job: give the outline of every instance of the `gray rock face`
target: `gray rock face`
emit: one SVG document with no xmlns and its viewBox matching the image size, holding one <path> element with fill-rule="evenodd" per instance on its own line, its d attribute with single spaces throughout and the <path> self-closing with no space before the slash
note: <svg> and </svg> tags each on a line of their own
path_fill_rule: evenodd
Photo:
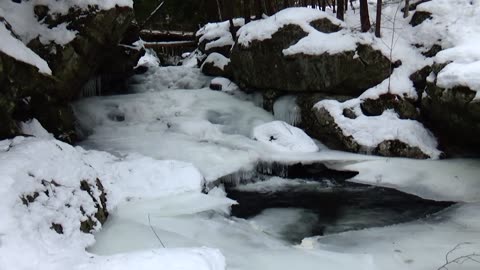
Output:
<svg viewBox="0 0 480 270">
<path fill-rule="evenodd" d="M 422 23 L 428 19 L 429 19 L 433 18 L 431 16 L 432 14 L 428 12 L 424 11 L 416 11 L 412 17 L 410 24 L 415 27 L 416 26 Z"/>
<path fill-rule="evenodd" d="M 247 49 L 239 44 L 234 46 L 231 56 L 233 75 L 235 81 L 243 88 L 256 89 L 260 90 L 267 89 L 295 92 L 319 92 L 340 95 L 359 95 L 365 90 L 383 81 L 390 74 L 390 61 L 379 52 L 366 45 L 358 45 L 356 51 L 347 51 L 332 55 L 326 53 L 316 56 L 301 54 L 284 56 L 282 51 L 294 44 L 307 35 L 298 25 L 287 25 L 274 34 L 271 39 L 253 42 Z M 335 31 L 338 26 L 327 27 L 324 21 L 316 26 L 328 32 Z"/>
<path fill-rule="evenodd" d="M 426 90 L 427 95 L 422 99 L 422 104 L 421 108 L 422 112 L 425 117 L 427 122 L 439 136 L 443 145 L 453 145 L 471 151 L 476 151 L 480 150 L 480 102 L 474 100 L 476 92 L 466 87 L 459 86 L 451 89 L 445 89 L 438 86 L 434 83 L 428 83 Z"/>
<path fill-rule="evenodd" d="M 363 113 L 367 116 L 378 116 L 382 114 L 386 110 L 394 110 L 398 114 L 401 119 L 407 119 L 418 120 L 420 116 L 420 113 L 415 106 L 413 100 L 405 99 L 396 95 L 388 94 L 380 95 L 379 99 L 367 99 L 362 102 L 361 107 Z"/>
</svg>

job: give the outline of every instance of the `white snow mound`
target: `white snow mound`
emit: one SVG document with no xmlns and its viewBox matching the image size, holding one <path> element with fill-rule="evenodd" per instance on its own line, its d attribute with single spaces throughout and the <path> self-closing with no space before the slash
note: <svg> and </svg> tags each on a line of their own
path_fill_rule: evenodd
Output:
<svg viewBox="0 0 480 270">
<path fill-rule="evenodd" d="M 313 140 L 302 130 L 292 126 L 282 121 L 273 121 L 268 123 L 255 127 L 253 131 L 253 139 L 262 142 L 277 151 L 284 152 L 317 152 L 319 149 Z"/>
</svg>

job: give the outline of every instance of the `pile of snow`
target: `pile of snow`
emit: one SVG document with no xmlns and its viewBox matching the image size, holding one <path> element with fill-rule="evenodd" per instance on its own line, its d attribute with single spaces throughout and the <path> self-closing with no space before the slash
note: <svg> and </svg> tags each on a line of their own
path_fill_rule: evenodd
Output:
<svg viewBox="0 0 480 270">
<path fill-rule="evenodd" d="M 433 134 L 429 131 L 418 121 L 406 119 L 401 119 L 393 110 L 387 110 L 378 116 L 366 116 L 362 113 L 358 99 L 354 99 L 342 103 L 334 100 L 322 100 L 313 107 L 318 110 L 324 107 L 334 119 L 335 123 L 342 131 L 343 135 L 347 137 L 351 136 L 359 145 L 368 149 L 375 149 L 381 142 L 391 140 L 398 140 L 412 147 L 417 147 L 424 153 L 434 159 L 439 158 L 441 152 L 437 148 L 438 144 L 436 139 Z M 352 119 L 344 116 L 343 111 L 349 108 L 354 110 L 358 118 Z"/>
<path fill-rule="evenodd" d="M 252 138 L 269 146 L 277 151 L 288 152 L 317 152 L 319 149 L 313 140 L 302 130 L 281 121 L 274 121 L 255 127 L 252 134 Z"/>
<path fill-rule="evenodd" d="M 207 64 L 211 64 L 215 67 L 220 68 L 218 69 L 224 70 L 226 66 L 228 66 L 231 60 L 222 55 L 214 52 L 214 53 L 209 54 L 202 65 L 202 70 L 203 68 L 203 66 Z"/>
<path fill-rule="evenodd" d="M 35 120 L 22 124 L 23 131 L 39 137 L 19 137 L 9 140 L 0 141 L 0 204 L 2 219 L 0 223 L 0 269 L 130 269 L 131 264 L 140 269 L 155 269 L 161 266 L 170 269 L 192 269 L 218 270 L 225 269 L 225 261 L 219 251 L 206 248 L 176 249 L 154 250 L 108 257 L 96 256 L 84 251 L 95 242 L 93 235 L 80 232 L 80 223 L 91 217 L 96 224 L 93 230 L 97 231 L 102 227 L 95 216 L 97 210 L 94 199 L 100 203 L 101 187 L 97 179 L 103 184 L 107 197 L 107 208 L 111 211 L 123 203 L 167 196 L 174 196 L 185 193 L 200 194 L 204 184 L 203 177 L 196 168 L 189 163 L 165 160 L 161 161 L 136 155 L 128 155 L 120 159 L 105 152 L 89 151 L 54 140 Z M 90 192 L 80 185 L 82 181 L 90 186 Z M 52 228 L 58 229 L 59 225 L 62 233 L 55 232 Z"/>
<path fill-rule="evenodd" d="M 438 74 L 437 85 L 444 88 L 452 88 L 456 86 L 465 86 L 477 92 L 476 99 L 480 98 L 478 91 L 480 91 L 480 49 L 478 45 L 480 42 L 480 1 L 459 1 L 437 0 L 421 4 L 416 9 L 420 11 L 430 12 L 432 18 L 415 27 L 418 32 L 421 44 L 428 48 L 436 44 L 442 46 L 443 50 L 436 55 L 435 61 L 439 63 L 447 63 L 447 66 Z"/>
<path fill-rule="evenodd" d="M 196 35 L 199 39 L 199 43 L 206 41 L 205 50 L 210 50 L 214 48 L 229 46 L 233 46 L 235 42 L 230 31 L 230 24 L 228 20 L 223 22 L 215 23 L 209 23 L 204 26 L 198 31 L 197 31 Z M 234 26 L 237 27 L 243 26 L 245 24 L 245 20 L 242 18 L 238 18 L 233 20 Z"/>
<path fill-rule="evenodd" d="M 33 136 L 38 138 L 47 139 L 52 139 L 54 138 L 53 134 L 47 132 L 41 125 L 37 119 L 33 119 L 28 121 L 20 123 L 20 129 L 22 134 L 27 135 Z"/>
</svg>

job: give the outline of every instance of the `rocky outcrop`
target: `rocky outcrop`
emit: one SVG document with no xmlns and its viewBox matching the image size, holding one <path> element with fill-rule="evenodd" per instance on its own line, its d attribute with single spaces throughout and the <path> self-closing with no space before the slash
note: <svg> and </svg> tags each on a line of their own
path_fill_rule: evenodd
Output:
<svg viewBox="0 0 480 270">
<path fill-rule="evenodd" d="M 106 73 L 120 75 L 124 75 L 132 70 L 138 59 L 141 55 L 141 51 L 132 51 L 131 48 L 119 46 L 134 18 L 132 9 L 118 6 L 109 10 L 99 10 L 92 6 L 88 10 L 72 9 L 65 15 L 51 14 L 47 6 L 35 6 L 36 18 L 50 28 L 63 24 L 68 24 L 68 30 L 78 33 L 70 43 L 60 45 L 52 42 L 46 44 L 38 37 L 30 41 L 27 46 L 47 62 L 52 72 L 51 76 L 38 73 L 37 69 L 0 52 L 0 116 L 2 123 L 0 130 L 0 138 L 12 137 L 20 133 L 15 122 L 37 118 L 46 129 L 60 139 L 69 142 L 76 141 L 73 114 L 69 106 L 70 102 L 79 96 L 82 87 L 91 77 Z M 119 65 L 117 61 L 123 61 L 123 66 Z M 124 61 L 127 57 L 130 62 Z"/>
<path fill-rule="evenodd" d="M 93 233 L 105 223 L 109 215 L 107 208 L 107 195 L 100 179 L 94 180 L 85 180 L 81 181 L 79 187 L 67 187 L 60 184 L 54 180 L 48 181 L 42 179 L 40 187 L 37 191 L 27 194 L 23 194 L 20 198 L 23 204 L 27 207 L 37 204 L 45 204 L 49 205 L 49 201 L 55 200 L 57 203 L 51 204 L 58 212 L 67 211 L 72 215 L 79 217 L 77 230 L 87 233 Z M 50 229 L 59 234 L 63 234 L 65 229 L 74 225 L 71 221 L 64 225 L 61 221 L 52 222 Z M 71 203 L 66 199 L 75 199 L 76 203 Z M 40 197 L 42 202 L 36 200 Z"/>
<path fill-rule="evenodd" d="M 426 84 L 426 93 L 422 99 L 421 110 L 426 122 L 439 136 L 444 145 L 450 146 L 468 151 L 480 151 L 480 101 L 475 99 L 477 92 L 465 86 L 457 86 L 450 89 L 443 88 L 437 85 L 435 80 Z M 437 75 L 444 66 L 434 66 L 434 71 Z"/>
<path fill-rule="evenodd" d="M 231 57 L 234 80 L 243 88 L 263 90 L 268 89 L 296 92 L 319 92 L 337 95 L 359 95 L 365 90 L 376 85 L 389 76 L 391 66 L 390 61 L 380 52 L 367 45 L 359 44 L 355 50 L 333 54 L 309 55 L 304 54 L 284 55 L 283 51 L 307 35 L 299 25 L 290 24 L 285 26 L 272 35 L 272 38 L 260 41 L 253 41 L 247 48 L 238 43 L 233 48 Z M 332 33 L 337 30 L 338 26 L 331 23 L 332 27 L 328 27 L 327 19 L 323 19 L 321 23 L 317 22 L 317 29 Z"/>
<path fill-rule="evenodd" d="M 416 11 L 412 17 L 410 24 L 415 27 L 415 26 L 419 25 L 428 19 L 429 19 L 433 18 L 430 16 L 433 15 L 429 12 L 423 11 Z"/>
<path fill-rule="evenodd" d="M 396 112 L 400 119 L 407 119 L 418 120 L 420 116 L 420 112 L 415 105 L 415 101 L 406 99 L 396 95 L 390 94 L 385 94 L 376 99 L 366 99 L 362 101 L 361 107 L 363 114 L 367 116 L 377 116 L 381 115 L 384 111 L 388 110 L 392 110 Z"/>
</svg>

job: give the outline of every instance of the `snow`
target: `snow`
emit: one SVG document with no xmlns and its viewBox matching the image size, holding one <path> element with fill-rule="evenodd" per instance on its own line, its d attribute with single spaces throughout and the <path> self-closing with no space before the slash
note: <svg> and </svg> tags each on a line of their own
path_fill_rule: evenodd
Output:
<svg viewBox="0 0 480 270">
<path fill-rule="evenodd" d="M 448 64 L 445 68 L 441 70 L 437 77 L 437 85 L 441 87 L 449 89 L 458 86 L 465 86 L 472 90 L 476 92 L 475 100 L 480 99 L 480 60 L 472 63 L 461 64 L 463 63 L 454 63 Z"/>
<path fill-rule="evenodd" d="M 437 148 L 438 144 L 433 134 L 424 127 L 418 121 L 406 119 L 400 119 L 396 113 L 391 110 L 387 110 L 378 116 L 365 116 L 355 103 L 358 100 L 351 100 L 343 103 L 333 100 L 325 100 L 319 102 L 314 106 L 316 110 L 323 108 L 327 110 L 334 119 L 336 124 L 342 131 L 345 136 L 352 136 L 354 140 L 362 146 L 368 149 L 373 149 L 378 146 L 381 142 L 388 140 L 398 140 L 407 144 L 412 147 L 417 147 L 423 152 L 432 158 L 439 158 L 441 152 Z M 354 106 L 356 109 L 357 118 L 351 119 L 343 115 L 343 110 Z"/>
<path fill-rule="evenodd" d="M 87 215 L 92 216 L 97 210 L 92 199 L 99 200 L 100 192 L 96 187 L 96 179 L 101 179 L 107 194 L 108 207 L 111 211 L 119 205 L 127 202 L 139 202 L 143 200 L 189 193 L 193 196 L 200 196 L 203 188 L 203 176 L 189 163 L 164 160 L 162 161 L 136 155 L 130 155 L 119 158 L 104 152 L 89 151 L 54 140 L 35 120 L 22 124 L 23 130 L 38 137 L 18 137 L 11 140 L 0 141 L 0 178 L 2 182 L 0 189 L 0 210 L 2 214 L 0 225 L 0 269 L 130 269 L 133 264 L 138 269 L 195 269 L 216 270 L 225 269 L 225 260 L 218 250 L 206 248 L 162 249 L 154 249 L 142 252 L 109 256 L 97 256 L 85 251 L 86 247 L 92 245 L 95 241 L 92 235 L 80 232 L 80 222 L 85 220 Z M 92 186 L 92 194 L 87 193 L 80 186 L 80 181 L 85 181 Z M 59 234 L 51 229 L 53 223 L 62 225 L 63 234 Z M 21 202 L 28 195 L 34 196 L 36 191 L 38 195 L 31 201 Z M 98 221 L 94 231 L 100 230 Z"/>
<path fill-rule="evenodd" d="M 36 118 L 28 121 L 20 123 L 20 129 L 23 135 L 30 135 L 39 138 L 48 139 L 52 139 L 54 138 L 52 134 L 48 133 L 41 125 Z"/>
<path fill-rule="evenodd" d="M 160 65 L 160 62 L 155 52 L 151 49 L 146 49 L 146 51 L 144 55 L 140 58 L 135 68 L 137 68 L 141 66 L 150 67 L 155 67 Z"/>
<path fill-rule="evenodd" d="M 480 72 L 480 51 L 478 44 L 480 41 L 480 1 L 460 1 L 436 0 L 438 1 L 424 3 L 418 6 L 417 10 L 430 12 L 432 19 L 426 21 L 416 27 L 419 36 L 424 36 L 421 43 L 425 43 L 426 47 L 430 47 L 435 43 L 441 45 L 444 50 L 437 54 L 435 61 L 439 63 L 446 63 L 447 65 L 438 75 L 437 85 L 446 88 L 451 88 L 457 86 L 464 86 L 469 87 L 472 91 L 477 91 L 476 100 L 480 98 L 478 92 L 480 89 L 480 83 L 478 79 Z"/>
<path fill-rule="evenodd" d="M 216 48 L 228 46 L 233 46 L 235 42 L 230 32 L 230 24 L 228 20 L 223 22 L 215 23 L 209 23 L 204 26 L 199 30 L 197 31 L 196 35 L 199 39 L 199 44 L 206 40 L 205 50 L 209 51 L 210 50 Z M 239 27 L 245 25 L 245 20 L 242 18 L 237 18 L 232 20 L 235 27 Z"/>
<path fill-rule="evenodd" d="M 300 26 L 305 32 L 309 33 L 315 31 L 313 27 L 311 27 L 309 23 L 318 19 L 328 18 L 333 24 L 343 25 L 343 22 L 321 11 L 309 8 L 288 8 L 283 10 L 282 10 L 275 14 L 262 20 L 253 21 L 240 28 L 237 33 L 238 40 L 238 44 L 248 48 L 253 41 L 262 41 L 267 39 L 271 39 L 273 34 L 286 25 L 293 24 Z"/>
<path fill-rule="evenodd" d="M 355 35 L 347 30 L 343 30 L 338 32 L 332 33 L 324 33 L 317 31 L 312 27 L 307 37 L 303 38 L 295 44 L 286 49 L 282 50 L 285 56 L 299 54 L 316 55 L 320 55 L 326 53 L 331 55 L 341 53 L 347 51 L 355 51 L 357 47 L 358 39 Z"/>
<path fill-rule="evenodd" d="M 459 204 L 439 213 L 418 221 L 381 228 L 376 228 L 347 232 L 335 235 L 314 237 L 305 239 L 299 247 L 308 252 L 324 251 L 359 254 L 371 254 L 370 261 L 373 269 L 389 269 L 393 270 L 408 269 L 416 270 L 439 269 L 445 262 L 446 254 L 460 244 L 458 248 L 449 254 L 448 258 L 451 261 L 458 257 L 474 253 L 478 254 L 479 247 L 479 231 L 480 225 L 477 217 L 480 212 L 480 204 Z M 455 263 L 449 264 L 448 269 L 469 270 L 478 269 L 478 262 L 467 260 L 460 264 Z"/>
<path fill-rule="evenodd" d="M 216 67 L 222 70 L 224 70 L 226 66 L 228 66 L 231 60 L 222 55 L 214 52 L 214 53 L 209 54 L 208 56 L 202 65 L 202 67 L 206 64 L 212 64 Z"/>
<path fill-rule="evenodd" d="M 416 160 L 396 158 L 373 160 L 356 162 L 349 164 L 340 162 L 332 167 L 336 169 L 357 171 L 360 173 L 349 181 L 354 182 L 394 188 L 398 190 L 428 199 L 439 201 L 472 202 L 480 202 L 480 183 L 477 178 L 480 173 L 479 160 L 459 159 L 434 161 L 432 160 Z"/>
<path fill-rule="evenodd" d="M 319 149 L 313 140 L 302 130 L 281 121 L 275 121 L 267 123 L 255 127 L 252 134 L 252 138 L 278 151 L 293 152 L 317 152 Z"/>
<path fill-rule="evenodd" d="M 38 68 L 39 72 L 46 74 L 51 75 L 52 72 L 48 65 L 46 61 L 44 60 L 31 50 L 23 44 L 20 40 L 16 39 L 6 27 L 5 24 L 0 22 L 0 40 L 3 40 L 0 43 L 0 51 L 22 62 L 29 64 Z M 0 17 L 4 15 L 0 5 Z"/>
</svg>

